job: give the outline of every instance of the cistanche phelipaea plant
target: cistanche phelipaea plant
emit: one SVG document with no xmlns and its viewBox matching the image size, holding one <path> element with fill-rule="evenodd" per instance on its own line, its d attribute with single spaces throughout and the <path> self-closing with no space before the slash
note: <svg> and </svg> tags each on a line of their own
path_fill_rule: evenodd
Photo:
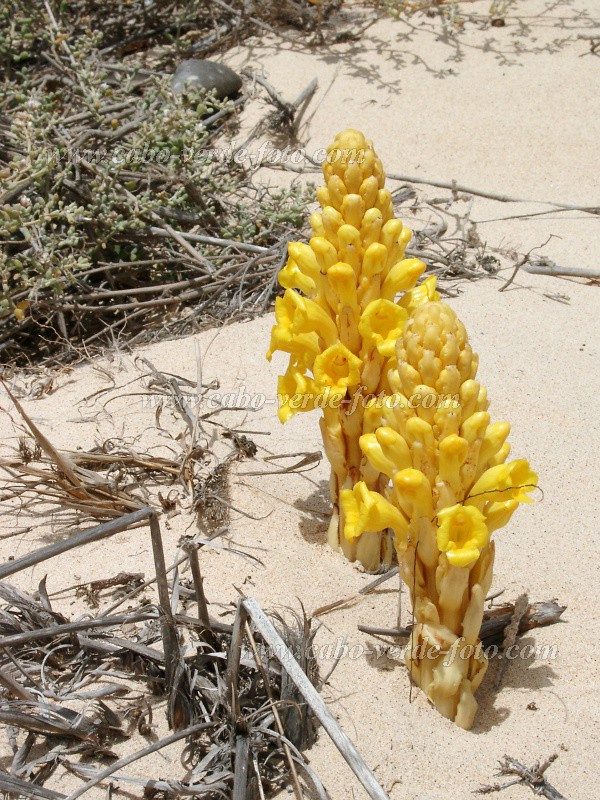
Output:
<svg viewBox="0 0 600 800">
<path fill-rule="evenodd" d="M 371 406 L 373 431 L 360 437 L 360 447 L 376 475 L 385 474 L 388 483 L 379 480 L 379 491 L 373 491 L 365 480 L 341 492 L 346 537 L 352 542 L 366 531 L 390 527 L 394 532 L 394 541 L 402 576 L 410 592 L 415 623 L 404 657 L 412 677 L 442 714 L 469 730 L 477 709 L 475 694 L 488 666 L 479 638 L 486 596 L 491 586 L 494 557 L 493 532 L 506 524 L 520 502 L 531 502 L 529 494 L 537 484 L 537 477 L 523 458 L 506 463 L 510 448 L 506 440 L 511 426 L 506 422 L 490 422 L 486 389 L 475 379 L 479 360 L 470 347 L 464 326 L 450 307 L 440 302 L 430 302 L 414 309 L 396 345 L 397 364 L 388 371 L 387 380 L 392 393 L 382 403 Z"/>
<path fill-rule="evenodd" d="M 359 444 L 360 436 L 373 430 L 371 423 L 375 417 L 370 408 L 374 398 L 390 393 L 387 374 L 395 365 L 395 344 L 410 313 L 419 305 L 437 298 L 434 276 L 416 285 L 426 266 L 417 258 L 405 258 L 405 251 L 412 232 L 394 217 L 391 194 L 385 187 L 384 169 L 370 142 L 359 132 L 351 129 L 339 134 L 328 149 L 323 168 L 325 184 L 316 191 L 322 211 L 311 215 L 312 236 L 309 243 L 289 243 L 289 260 L 278 276 L 285 295 L 276 299 L 275 311 L 277 323 L 273 328 L 268 358 L 278 349 L 290 355 L 288 369 L 278 380 L 279 418 L 284 423 L 296 413 L 322 408 L 320 424 L 325 453 L 331 465 L 330 491 L 333 509 L 327 540 L 336 549 L 341 548 L 349 560 L 360 560 L 367 570 L 375 571 L 391 563 L 393 548 L 386 527 L 364 529 L 361 535 L 345 538 L 343 512 L 339 505 L 340 491 L 351 491 L 359 483 L 372 491 L 385 488 L 388 478 L 379 474 L 364 458 Z"/>
</svg>

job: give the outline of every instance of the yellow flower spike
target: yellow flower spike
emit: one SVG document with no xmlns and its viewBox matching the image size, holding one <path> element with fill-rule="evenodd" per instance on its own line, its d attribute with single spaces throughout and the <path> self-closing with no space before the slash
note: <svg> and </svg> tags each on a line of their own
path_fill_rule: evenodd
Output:
<svg viewBox="0 0 600 800">
<path fill-rule="evenodd" d="M 426 265 L 421 260 L 414 258 L 403 259 L 394 264 L 386 275 L 382 285 L 381 294 L 384 299 L 393 301 L 398 293 L 410 290 L 414 287 L 418 279 L 426 269 Z"/>
<path fill-rule="evenodd" d="M 361 315 L 358 327 L 360 333 L 367 347 L 375 347 L 381 355 L 388 357 L 393 356 L 396 341 L 401 334 L 404 323 L 407 317 L 406 312 L 398 306 L 388 301 L 380 299 L 370 302 Z"/>
<path fill-rule="evenodd" d="M 291 257 L 278 274 L 278 280 L 281 286 L 287 289 L 298 289 L 310 296 L 314 295 L 317 287 L 315 281 L 300 270 L 297 264 Z"/>
<path fill-rule="evenodd" d="M 487 544 L 489 540 L 489 533 L 484 516 L 477 508 L 455 505 L 438 511 L 437 516 L 438 521 L 437 538 L 437 543 L 440 550 L 445 553 L 450 564 L 459 567 L 466 567 L 478 559 L 481 551 Z"/>
<path fill-rule="evenodd" d="M 525 503 L 533 502 L 529 495 L 538 484 L 538 476 L 531 469 L 528 462 L 522 458 L 506 464 L 500 464 L 492 467 L 485 471 L 472 487 L 464 504 L 481 508 L 486 502 L 505 502 L 509 500 Z"/>
<path fill-rule="evenodd" d="M 378 493 L 368 489 L 363 481 L 356 483 L 352 490 L 342 490 L 339 495 L 345 518 L 344 534 L 348 540 L 354 540 L 366 532 L 374 532 L 391 527 L 399 541 L 405 541 L 408 530 L 408 523 L 406 519 L 398 509 Z"/>
<path fill-rule="evenodd" d="M 314 381 L 301 372 L 297 367 L 290 365 L 284 376 L 279 376 L 277 388 L 279 406 L 278 415 L 281 422 L 286 423 L 295 413 L 309 411 L 315 409 L 318 396 L 318 389 Z"/>
<path fill-rule="evenodd" d="M 436 280 L 435 276 L 430 276 L 417 286 L 409 291 L 401 298 L 400 303 L 402 307 L 406 308 L 409 314 L 421 305 L 429 301 L 439 301 L 439 295 L 436 290 Z"/>
<path fill-rule="evenodd" d="M 357 385 L 360 379 L 360 372 L 363 362 L 342 344 L 338 342 L 328 348 L 315 358 L 313 371 L 316 382 L 321 387 L 330 387 L 335 391 L 341 391 L 349 387 Z"/>
<path fill-rule="evenodd" d="M 332 464 L 331 497 L 336 505 L 340 492 L 365 479 L 369 492 L 379 488 L 385 495 L 387 476 L 373 467 L 360 449 L 360 438 L 383 424 L 394 428 L 382 436 L 395 436 L 396 458 L 404 457 L 396 466 L 407 470 L 412 464 L 411 450 L 405 438 L 407 420 L 417 416 L 402 392 L 410 379 L 414 387 L 427 382 L 441 370 L 430 353 L 422 353 L 420 362 L 408 364 L 397 361 L 394 341 L 400 338 L 410 309 L 436 294 L 430 279 L 418 295 L 409 294 L 401 304 L 392 302 L 404 292 L 412 292 L 425 266 L 416 259 L 403 259 L 412 232 L 394 217 L 390 193 L 385 187 L 385 173 L 371 143 L 360 131 L 348 130 L 338 134 L 328 149 L 323 169 L 325 184 L 316 191 L 321 211 L 310 216 L 313 235 L 308 244 L 298 242 L 289 244 L 289 260 L 278 276 L 287 293 L 276 302 L 277 324 L 272 332 L 269 358 L 276 348 L 291 354 L 289 371 L 279 380 L 283 395 L 299 394 L 304 409 L 320 405 L 327 391 L 340 403 L 335 408 L 325 404 L 321 428 L 325 451 Z M 351 561 L 357 558 L 368 568 L 389 564 L 391 538 L 386 532 L 367 533 L 362 541 L 349 545 L 343 535 L 343 514 L 334 513 L 330 541 L 337 544 Z M 296 412 L 292 402 L 283 402 L 280 417 L 287 418 Z M 380 396 L 395 402 L 377 409 Z M 321 398 L 313 403 L 311 395 L 316 386 Z M 390 297 L 382 295 L 382 283 L 390 275 L 385 287 Z M 418 374 L 421 367 L 428 380 Z"/>
<path fill-rule="evenodd" d="M 403 509 L 407 509 L 411 520 L 420 518 L 431 519 L 433 515 L 433 503 L 431 485 L 426 476 L 417 469 L 410 468 L 397 472 L 393 479 L 394 489 Z"/>
</svg>

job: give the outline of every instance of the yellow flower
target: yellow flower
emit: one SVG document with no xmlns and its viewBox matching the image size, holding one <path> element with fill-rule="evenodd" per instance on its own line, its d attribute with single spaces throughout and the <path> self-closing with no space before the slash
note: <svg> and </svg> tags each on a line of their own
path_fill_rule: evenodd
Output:
<svg viewBox="0 0 600 800">
<path fill-rule="evenodd" d="M 312 295 L 316 290 L 316 285 L 313 279 L 305 274 L 299 267 L 293 258 L 289 258 L 286 265 L 278 274 L 278 280 L 281 286 L 287 289 L 299 289 L 308 295 Z"/>
<path fill-rule="evenodd" d="M 481 551 L 489 541 L 489 534 L 484 515 L 477 508 L 455 505 L 441 510 L 437 512 L 438 526 L 436 537 L 439 549 L 446 553 L 449 563 L 456 566 L 465 567 L 477 560 Z"/>
<path fill-rule="evenodd" d="M 492 501 L 504 502 L 515 499 L 517 502 L 530 503 L 534 501 L 527 495 L 537 486 L 538 476 L 531 469 L 528 462 L 522 458 L 505 464 L 498 464 L 485 471 L 472 487 L 465 502 L 470 506 L 482 507 L 484 503 Z"/>
<path fill-rule="evenodd" d="M 394 355 L 396 341 L 402 334 L 407 317 L 406 310 L 387 300 L 379 299 L 369 303 L 361 315 L 358 327 L 366 346 L 374 346 L 384 356 L 389 357 Z"/>
<path fill-rule="evenodd" d="M 286 311 L 286 325 L 289 320 L 293 334 L 306 334 L 314 332 L 324 340 L 328 347 L 338 339 L 337 327 L 330 314 L 315 302 L 300 295 L 296 292 L 288 289 L 285 293 L 284 300 Z"/>
<path fill-rule="evenodd" d="M 278 416 L 282 423 L 286 422 L 297 413 L 313 410 L 316 406 L 319 395 L 318 388 L 313 380 L 304 374 L 301 368 L 292 362 L 284 375 L 278 378 L 277 390 L 279 407 Z"/>
<path fill-rule="evenodd" d="M 354 270 L 349 264 L 342 262 L 338 262 L 327 270 L 327 278 L 333 290 L 337 296 L 342 307 L 346 306 L 351 307 L 355 307 L 357 303 L 356 276 Z"/>
<path fill-rule="evenodd" d="M 413 468 L 406 468 L 396 473 L 393 477 L 393 484 L 397 501 L 404 512 L 412 521 L 422 519 L 431 519 L 433 515 L 433 500 L 430 482 L 421 471 Z"/>
<path fill-rule="evenodd" d="M 490 503 L 485 512 L 486 522 L 490 534 L 496 530 L 506 525 L 519 504 L 517 500 L 513 499 L 505 502 L 498 502 Z"/>
<path fill-rule="evenodd" d="M 377 532 L 391 527 L 400 541 L 406 538 L 408 530 L 408 522 L 399 510 L 377 492 L 369 490 L 364 482 L 360 481 L 351 489 L 341 490 L 340 499 L 345 519 L 344 536 L 350 541 L 359 537 L 365 532 Z"/>
<path fill-rule="evenodd" d="M 430 276 L 420 284 L 404 294 L 400 300 L 399 305 L 407 310 L 409 315 L 418 307 L 429 301 L 435 301 L 439 300 L 439 295 L 435 288 L 436 286 L 436 280 L 435 276 Z"/>
<path fill-rule="evenodd" d="M 294 292 L 287 291 L 283 297 L 277 297 L 275 301 L 275 312 L 277 323 L 272 329 L 270 347 L 266 357 L 270 361 L 274 351 L 279 350 L 290 353 L 300 359 L 310 367 L 315 356 L 319 354 L 320 350 L 317 333 L 313 331 L 299 334 L 293 328 L 297 305 L 294 297 L 302 298 Z"/>
<path fill-rule="evenodd" d="M 421 260 L 414 258 L 409 259 L 403 259 L 395 264 L 390 270 L 384 280 L 381 291 L 382 297 L 388 300 L 393 301 L 397 293 L 407 291 L 414 287 L 418 279 L 426 269 L 426 265 Z"/>
<path fill-rule="evenodd" d="M 360 370 L 363 362 L 342 344 L 338 342 L 325 350 L 315 358 L 313 371 L 316 382 L 319 387 L 329 387 L 336 392 L 345 392 L 346 387 L 357 385 L 360 380 Z"/>
<path fill-rule="evenodd" d="M 373 467 L 390 478 L 397 472 L 410 466 L 411 462 L 410 450 L 403 437 L 396 431 L 389 427 L 384 426 L 379 428 L 373 433 L 361 435 L 359 442 L 361 449 Z"/>
</svg>

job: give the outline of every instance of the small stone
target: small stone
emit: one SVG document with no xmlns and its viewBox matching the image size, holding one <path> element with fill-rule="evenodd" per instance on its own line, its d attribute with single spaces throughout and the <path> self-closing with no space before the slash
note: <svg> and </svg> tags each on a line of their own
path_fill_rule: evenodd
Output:
<svg viewBox="0 0 600 800">
<path fill-rule="evenodd" d="M 214 91 L 219 99 L 236 95 L 242 87 L 242 81 L 239 75 L 230 68 L 223 64 L 206 60 L 190 59 L 182 62 L 177 68 L 172 80 L 172 89 L 177 95 L 188 90 L 196 90 L 205 89 L 209 92 Z"/>
</svg>

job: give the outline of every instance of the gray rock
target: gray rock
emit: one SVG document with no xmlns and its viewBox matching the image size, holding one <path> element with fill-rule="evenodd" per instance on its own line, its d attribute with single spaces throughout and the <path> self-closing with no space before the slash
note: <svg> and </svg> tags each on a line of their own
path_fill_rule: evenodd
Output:
<svg viewBox="0 0 600 800">
<path fill-rule="evenodd" d="M 206 60 L 190 59 L 182 62 L 177 68 L 172 80 L 172 89 L 177 95 L 187 90 L 198 90 L 203 88 L 209 91 L 214 91 L 219 99 L 236 95 L 242 87 L 242 81 L 239 75 L 224 64 Z"/>
</svg>

